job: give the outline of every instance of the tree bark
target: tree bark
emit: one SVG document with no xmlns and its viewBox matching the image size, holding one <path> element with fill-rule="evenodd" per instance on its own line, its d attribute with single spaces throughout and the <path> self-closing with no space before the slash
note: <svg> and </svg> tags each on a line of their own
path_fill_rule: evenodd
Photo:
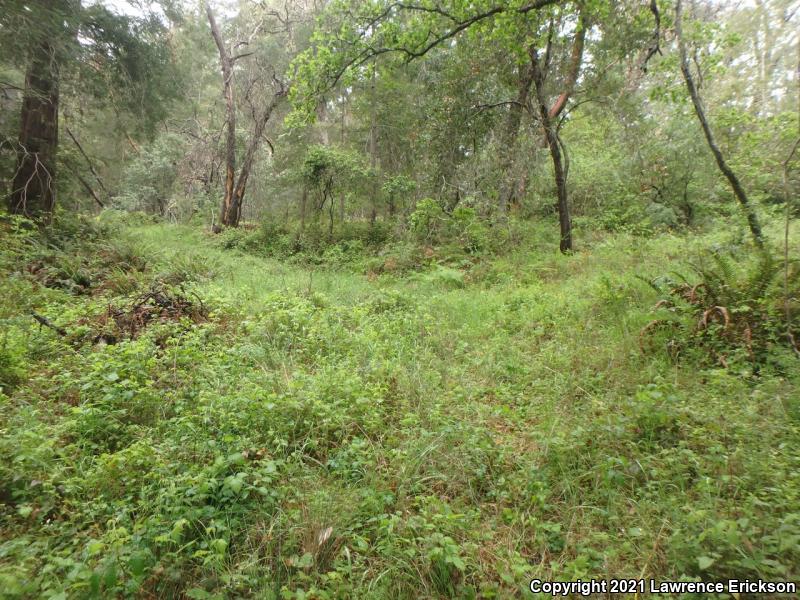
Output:
<svg viewBox="0 0 800 600">
<path fill-rule="evenodd" d="M 47 39 L 34 47 L 26 75 L 17 158 L 16 170 L 9 202 L 9 211 L 46 222 L 50 221 L 56 200 L 56 155 L 58 144 L 58 110 L 59 106 L 58 69 L 54 46 Z"/>
<path fill-rule="evenodd" d="M 736 175 L 726 162 L 719 147 L 716 142 L 705 114 L 705 110 L 691 71 L 686 48 L 682 32 L 682 0 L 676 0 L 676 11 L 675 30 L 679 49 L 681 70 L 698 119 L 700 123 L 708 145 L 715 159 L 719 169 L 726 178 L 731 186 L 735 196 L 742 208 L 746 216 L 751 234 L 757 247 L 762 247 L 764 243 L 761 227 L 756 213 L 748 198 L 744 189 Z"/>
<path fill-rule="evenodd" d="M 219 52 L 223 83 L 223 88 L 226 110 L 226 128 L 225 173 L 224 196 L 220 211 L 220 226 L 238 226 L 239 208 L 234 198 L 236 166 L 236 114 L 233 81 L 233 60 L 225 45 L 211 9 L 207 4 L 206 11 L 212 35 Z"/>
</svg>

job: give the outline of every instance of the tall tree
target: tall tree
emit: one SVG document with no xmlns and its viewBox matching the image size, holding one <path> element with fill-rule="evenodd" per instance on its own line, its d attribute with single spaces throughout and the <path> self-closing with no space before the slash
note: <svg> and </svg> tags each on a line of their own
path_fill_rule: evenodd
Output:
<svg viewBox="0 0 800 600">
<path fill-rule="evenodd" d="M 3 62 L 26 70 L 18 141 L 15 145 L 15 169 L 8 201 L 9 211 L 48 222 L 56 203 L 59 137 L 59 116 L 65 82 L 76 83 L 77 93 L 83 98 L 114 98 L 106 101 L 137 116 L 138 120 L 152 127 L 160 114 L 160 108 L 174 92 L 173 84 L 163 85 L 165 81 L 175 81 L 177 77 L 164 76 L 171 66 L 164 44 L 166 28 L 163 22 L 151 15 L 135 18 L 117 15 L 100 5 L 83 6 L 78 0 L 9 0 L 0 14 L 0 40 L 12 50 L 0 56 Z M 24 36 L 14 35 L 15 32 L 26 32 Z M 84 180 L 81 184 L 92 190 Z M 88 157 L 81 146 L 81 153 Z"/>
<path fill-rule="evenodd" d="M 252 55 L 249 51 L 234 55 L 232 48 L 226 47 L 221 33 L 214 17 L 211 7 L 207 5 L 206 11 L 212 35 L 218 50 L 223 82 L 223 94 L 225 98 L 226 114 L 225 182 L 223 199 L 220 211 L 220 227 L 237 227 L 240 221 L 243 201 L 248 180 L 267 125 L 274 111 L 287 92 L 285 84 L 272 73 L 273 93 L 271 99 L 255 119 L 254 130 L 245 152 L 243 162 L 237 178 L 236 173 L 236 105 L 234 89 L 234 66 L 237 60 Z M 246 46 L 261 27 L 257 25 L 247 42 L 240 41 L 233 47 Z"/>
<path fill-rule="evenodd" d="M 218 49 L 223 83 L 223 95 L 225 100 L 226 128 L 225 163 L 225 173 L 224 194 L 220 212 L 220 226 L 238 226 L 238 210 L 234 201 L 234 192 L 236 168 L 236 110 L 234 90 L 233 72 L 235 61 L 243 56 L 241 55 L 232 56 L 225 44 L 211 8 L 208 4 L 206 11 L 213 39 Z"/>
<path fill-rule="evenodd" d="M 8 205 L 10 212 L 48 221 L 56 201 L 56 155 L 58 144 L 59 84 L 59 64 L 63 57 L 63 44 L 68 35 L 73 9 L 68 0 L 36 0 L 31 10 L 42 19 L 41 26 L 33 28 L 25 80 L 15 173 Z"/>
<path fill-rule="evenodd" d="M 764 241 L 759 219 L 739 179 L 726 161 L 716 141 L 705 113 L 705 109 L 692 73 L 682 26 L 683 17 L 682 0 L 677 0 L 676 5 L 675 30 L 678 44 L 681 71 L 697 117 L 702 129 L 708 145 L 714 157 L 719 169 L 728 181 L 746 217 L 753 240 L 758 247 L 763 246 Z"/>
</svg>

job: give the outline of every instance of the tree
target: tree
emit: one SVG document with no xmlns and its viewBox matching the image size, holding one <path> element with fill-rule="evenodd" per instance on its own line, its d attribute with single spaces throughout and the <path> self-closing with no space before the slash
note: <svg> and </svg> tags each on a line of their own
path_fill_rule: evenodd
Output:
<svg viewBox="0 0 800 600">
<path fill-rule="evenodd" d="M 48 222 L 56 203 L 59 136 L 59 117 L 64 83 L 80 81 L 83 97 L 123 97 L 116 107 L 135 112 L 143 123 L 152 124 L 166 100 L 172 96 L 173 89 L 168 85 L 155 86 L 178 77 L 163 77 L 170 65 L 163 46 L 165 27 L 159 19 L 151 17 L 134 18 L 116 15 L 99 5 L 82 6 L 78 0 L 14 0 L 5 7 L 0 22 L 3 43 L 12 51 L 0 57 L 5 64 L 26 65 L 19 134 L 15 149 L 16 166 L 8 201 L 9 211 Z M 95 194 L 79 173 L 78 178 L 90 193 Z M 70 136 L 87 160 L 87 155 L 74 136 Z M 13 36 L 18 31 L 28 32 L 27 36 Z"/>
<path fill-rule="evenodd" d="M 226 114 L 225 182 L 223 199 L 220 212 L 220 227 L 237 227 L 241 217 L 242 206 L 247 184 L 257 152 L 272 114 L 287 93 L 285 84 L 272 73 L 273 93 L 271 99 L 256 118 L 252 135 L 245 152 L 240 171 L 236 177 L 236 107 L 234 89 L 234 68 L 236 61 L 253 53 L 247 52 L 234 55 L 232 49 L 226 47 L 210 6 L 205 7 L 212 35 L 218 49 L 223 82 L 223 93 L 225 98 Z M 241 41 L 233 47 L 238 47 L 250 43 Z M 258 31 L 258 26 L 250 38 Z"/>
<path fill-rule="evenodd" d="M 708 145 L 720 170 L 730 184 L 736 198 L 745 214 L 754 243 L 759 247 L 763 246 L 764 241 L 760 223 L 753 207 L 740 181 L 726 161 L 715 139 L 705 113 L 705 109 L 692 73 L 688 57 L 686 45 L 683 33 L 682 22 L 683 13 L 681 0 L 677 0 L 676 7 L 675 29 L 678 45 L 681 71 L 697 117 L 702 129 Z"/>
<path fill-rule="evenodd" d="M 301 210 L 304 214 L 307 200 L 307 194 L 310 189 L 315 192 L 316 200 L 314 207 L 318 213 L 324 210 L 327 204 L 329 215 L 329 236 L 333 235 L 335 209 L 335 196 L 336 188 L 343 188 L 350 182 L 367 177 L 367 169 L 364 164 L 363 157 L 337 149 L 321 145 L 314 145 L 307 151 L 301 170 L 304 189 Z"/>
<path fill-rule="evenodd" d="M 56 202 L 56 153 L 58 145 L 59 81 L 59 63 L 63 60 L 64 44 L 69 39 L 74 7 L 66 0 L 54 0 L 50 2 L 39 0 L 31 8 L 43 19 L 40 26 L 34 27 L 27 53 L 29 57 L 25 80 L 15 173 L 8 205 L 10 212 L 48 221 Z"/>
<path fill-rule="evenodd" d="M 454 0 L 434 5 L 423 3 L 399 3 L 383 0 L 366 4 L 342 2 L 333 5 L 331 22 L 314 37 L 316 45 L 297 60 L 297 79 L 293 94 L 296 109 L 307 114 L 316 97 L 343 81 L 347 84 L 359 76 L 363 65 L 381 54 L 401 56 L 406 63 L 427 55 L 435 49 L 450 50 L 464 38 L 469 45 L 479 36 L 491 41 L 491 45 L 503 47 L 510 58 L 526 63 L 519 71 L 517 95 L 513 101 L 500 103 L 511 106 L 505 128 L 501 165 L 505 176 L 499 196 L 499 208 L 503 212 L 514 198 L 512 168 L 515 142 L 523 109 L 527 108 L 531 87 L 535 90 L 535 110 L 552 160 L 557 193 L 556 207 L 559 215 L 560 249 L 565 253 L 573 248 L 563 144 L 559 136 L 560 119 L 580 77 L 589 18 L 595 14 L 608 16 L 611 7 L 604 2 L 573 2 L 554 0 L 501 3 L 485 6 Z M 555 37 L 571 39 L 566 60 L 554 61 Z M 555 101 L 549 99 L 555 91 Z M 554 81 L 559 87 L 553 91 Z"/>
<path fill-rule="evenodd" d="M 540 57 L 538 49 L 533 46 L 529 49 L 534 88 L 536 93 L 536 102 L 540 119 L 553 165 L 557 196 L 556 206 L 559 218 L 560 238 L 559 246 L 562 253 L 571 251 L 573 247 L 567 184 L 567 169 L 562 151 L 563 143 L 560 138 L 558 120 L 573 92 L 581 68 L 587 27 L 583 15 L 579 13 L 573 40 L 568 67 L 561 92 L 553 104 L 548 103 L 545 85 L 547 81 L 551 62 L 550 50 L 553 25 L 551 25 L 544 57 Z"/>
</svg>

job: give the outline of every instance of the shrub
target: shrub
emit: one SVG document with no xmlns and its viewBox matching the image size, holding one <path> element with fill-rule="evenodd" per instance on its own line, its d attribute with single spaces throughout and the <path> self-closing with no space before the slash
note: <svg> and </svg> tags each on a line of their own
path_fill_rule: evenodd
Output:
<svg viewBox="0 0 800 600">
<path fill-rule="evenodd" d="M 488 249 L 490 245 L 490 237 L 488 227 L 479 217 L 474 208 L 466 206 L 458 206 L 449 214 L 444 211 L 439 203 L 427 197 L 418 203 L 416 209 L 409 217 L 411 229 L 420 243 L 437 244 L 457 243 L 464 252 L 473 253 Z"/>
</svg>

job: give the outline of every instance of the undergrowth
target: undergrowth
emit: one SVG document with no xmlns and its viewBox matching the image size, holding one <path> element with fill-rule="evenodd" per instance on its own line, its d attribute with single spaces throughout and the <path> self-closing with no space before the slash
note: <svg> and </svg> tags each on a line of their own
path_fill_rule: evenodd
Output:
<svg viewBox="0 0 800 600">
<path fill-rule="evenodd" d="M 19 220 L 1 223 L 0 380 L 0 591 L 7 598 L 524 598 L 529 580 L 651 577 L 658 580 L 746 578 L 797 579 L 800 560 L 800 395 L 792 351 L 782 338 L 780 270 L 750 258 L 709 257 L 688 263 L 723 235 L 712 232 L 694 243 L 667 232 L 652 238 L 587 231 L 588 248 L 567 258 L 552 252 L 551 227 L 507 225 L 498 248 L 476 246 L 467 226 L 419 231 L 416 240 L 340 241 L 333 260 L 275 261 L 284 254 L 241 245 L 252 232 L 213 238 L 190 228 L 159 225 L 69 223 L 49 239 Z M 665 295 L 658 317 L 679 323 L 656 333 L 651 308 Z M 667 273 L 684 273 L 653 288 L 644 283 Z"/>
<path fill-rule="evenodd" d="M 667 316 L 652 321 L 641 332 L 642 339 L 654 338 L 657 343 L 664 344 L 672 356 L 691 352 L 690 360 L 700 360 L 707 363 L 717 363 L 727 369 L 748 367 L 756 373 L 763 367 L 777 369 L 782 376 L 796 368 L 796 360 L 800 355 L 798 340 L 800 336 L 800 307 L 797 300 L 800 296 L 800 272 L 797 261 L 783 262 L 772 249 L 767 248 L 754 253 L 707 251 L 690 262 L 691 275 L 685 276 L 677 272 L 648 282 L 662 296 L 655 308 Z M 651 347 L 654 339 L 645 343 Z"/>
</svg>

